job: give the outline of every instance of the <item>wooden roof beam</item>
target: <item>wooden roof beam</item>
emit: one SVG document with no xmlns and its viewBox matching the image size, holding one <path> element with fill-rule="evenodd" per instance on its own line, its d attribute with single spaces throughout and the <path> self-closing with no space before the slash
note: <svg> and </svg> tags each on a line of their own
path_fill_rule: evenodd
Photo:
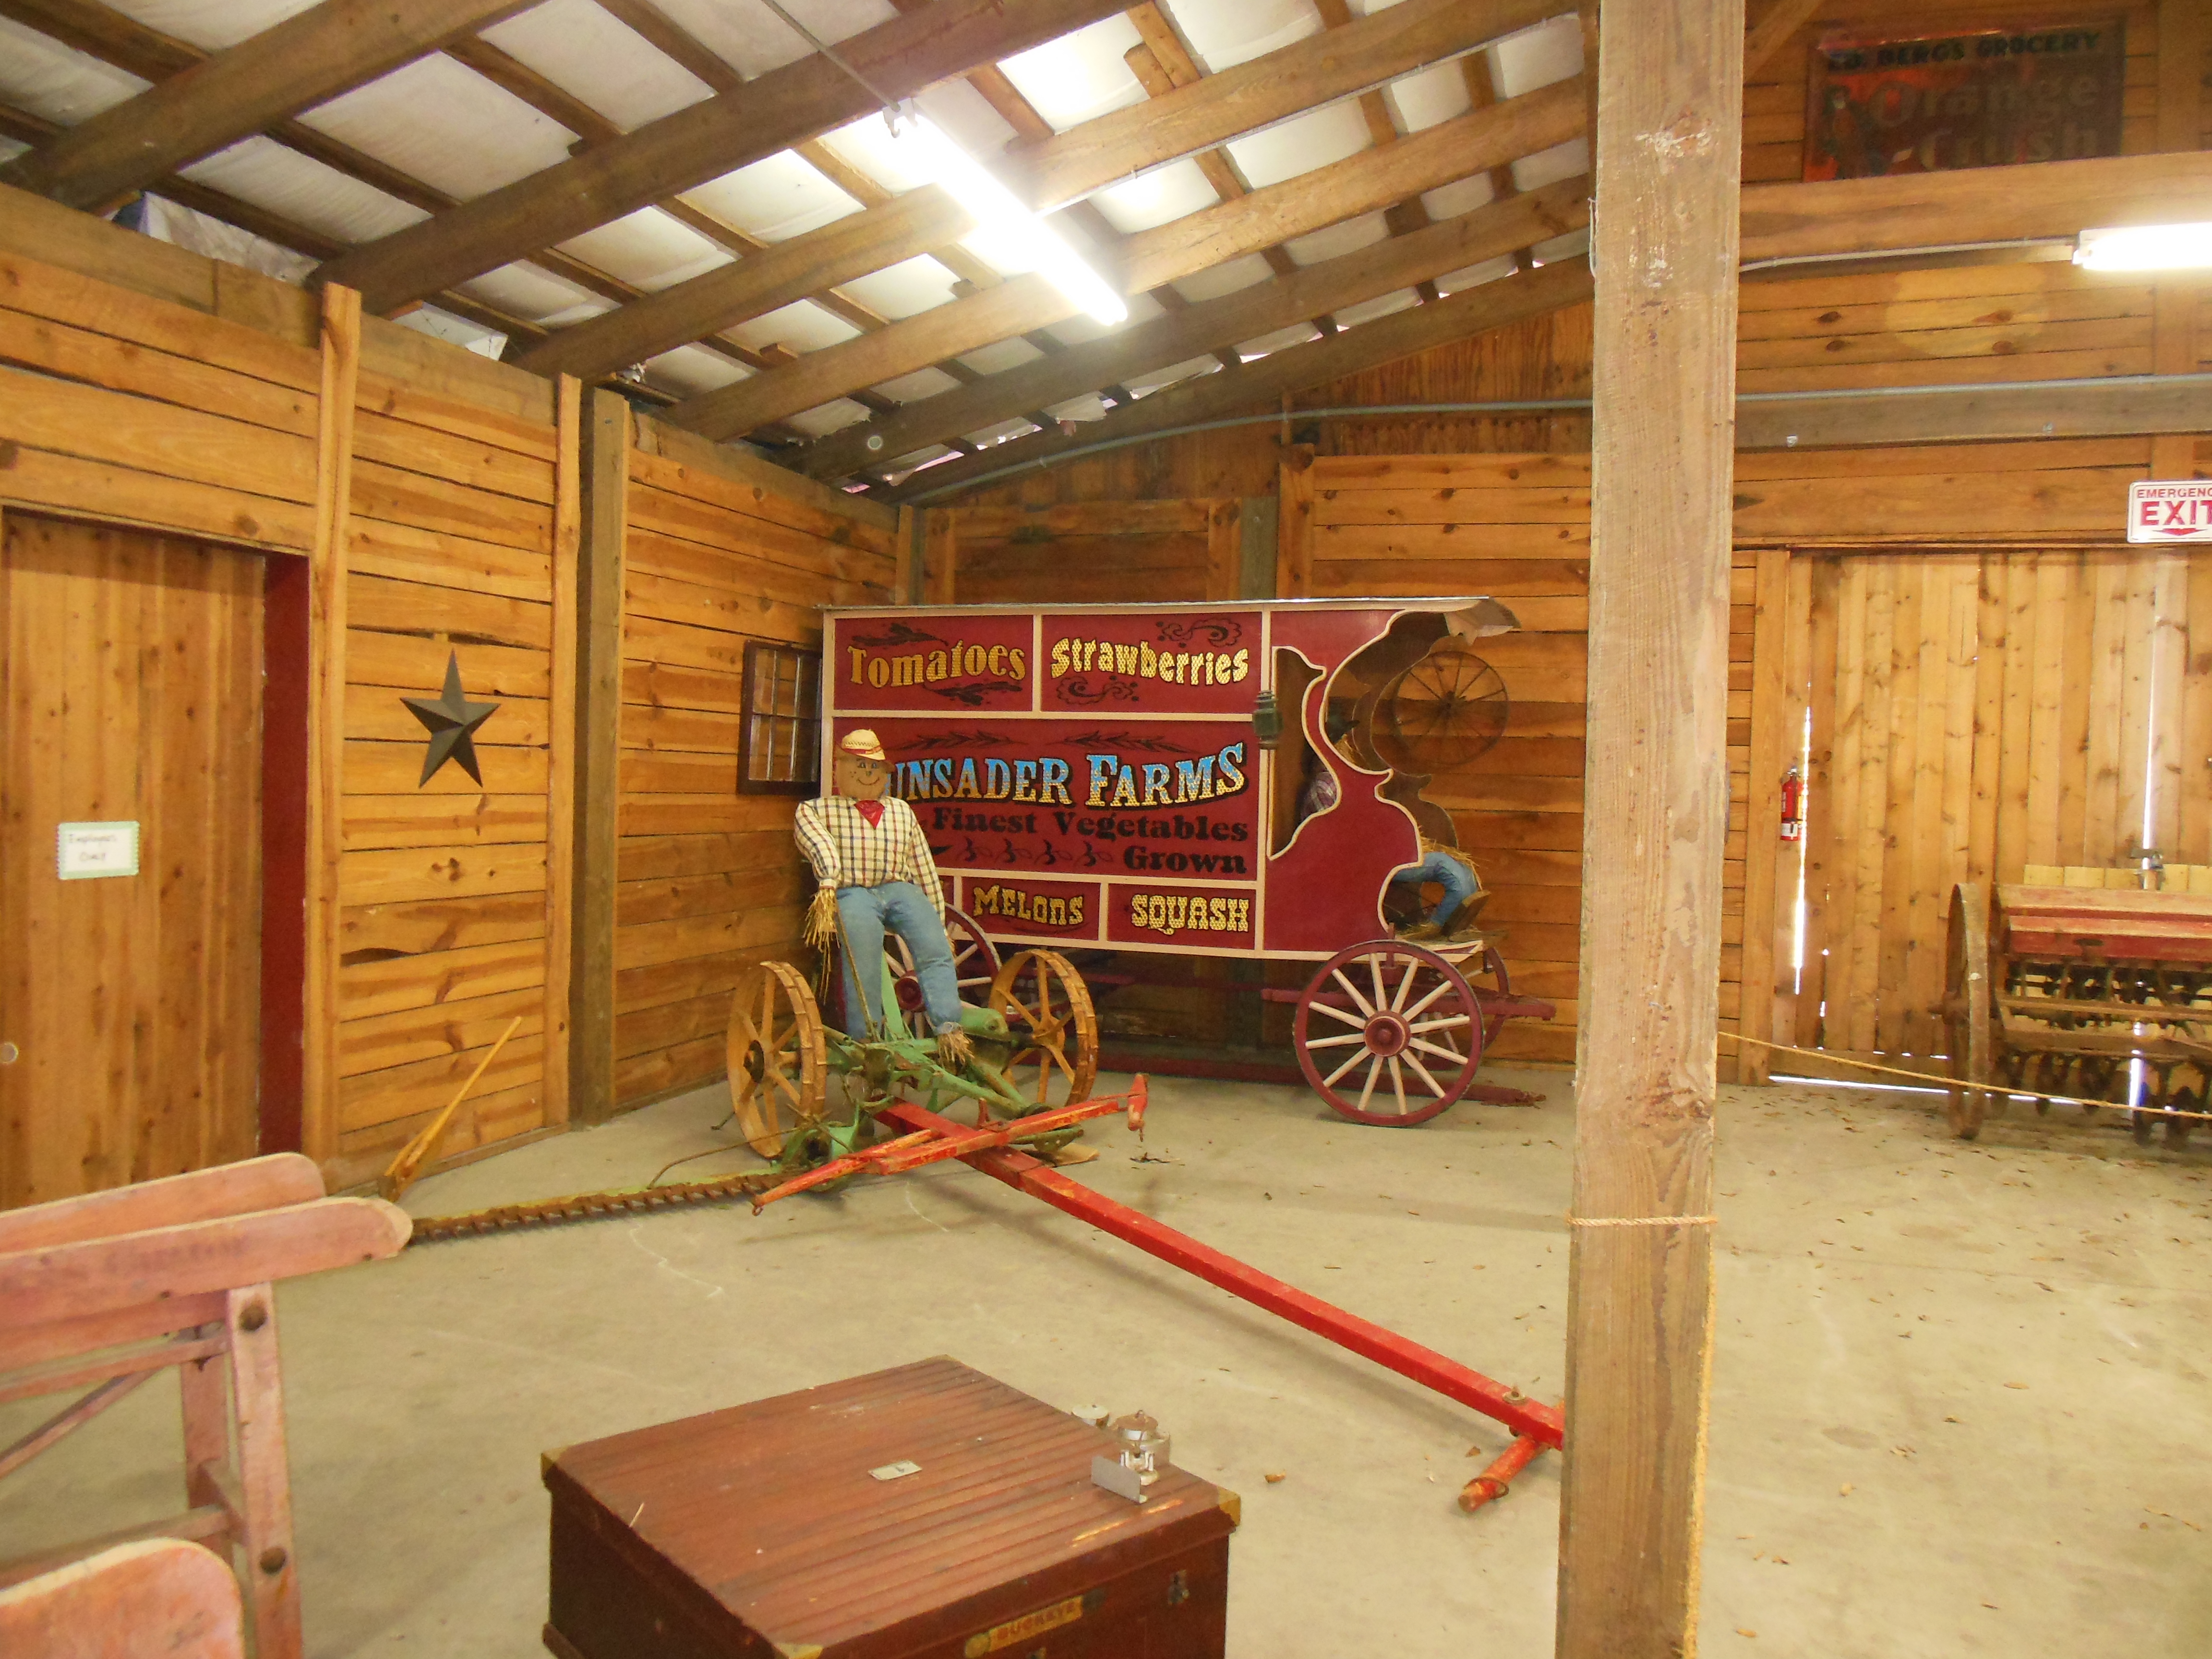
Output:
<svg viewBox="0 0 2212 1659">
<path fill-rule="evenodd" d="M 839 477 L 1021 415 L 1202 356 L 1231 338 L 1248 338 L 1427 281 L 1587 223 L 1588 179 L 1577 177 L 1455 217 L 1069 349 L 1058 358 L 1020 365 L 969 386 L 906 404 L 876 421 L 840 430 L 817 441 L 798 459 L 801 470 L 819 479 Z M 1115 401 L 1134 402 L 1123 389 Z"/>
<path fill-rule="evenodd" d="M 312 106 L 440 48 L 447 42 L 522 9 L 527 0 L 323 0 L 320 3 L 154 85 L 143 93 L 65 131 L 0 169 L 0 179 L 80 209 L 96 210 L 305 107 Z"/>
<path fill-rule="evenodd" d="M 816 52 L 637 129 L 343 257 L 323 272 L 324 279 L 358 288 L 370 309 L 386 310 L 438 288 L 461 282 L 832 130 L 876 108 L 876 100 L 827 57 Z M 890 95 L 902 96 L 945 77 L 1057 38 L 1114 11 L 1111 0 L 936 0 L 926 9 L 893 19 L 839 44 L 841 54 Z"/>
<path fill-rule="evenodd" d="M 1591 296 L 1591 279 L 1585 264 L 1571 261 L 1506 277 L 1254 360 L 1237 370 L 1208 374 L 1162 391 L 1065 434 L 1057 427 L 984 450 L 976 456 L 928 466 L 912 476 L 887 496 L 896 501 L 941 489 L 1012 465 L 1046 459 L 1066 450 L 1272 406 L 1285 395 L 1327 383 L 1429 349 L 1582 303 Z"/>
<path fill-rule="evenodd" d="M 1383 149 L 1366 152 L 1132 236 L 1125 245 L 1127 287 L 1149 288 L 1386 205 L 1507 159 L 1551 147 L 1581 131 L 1587 103 L 1583 82 L 1576 78 L 1439 125 Z M 797 364 L 678 404 L 670 414 L 672 422 L 716 438 L 735 436 L 756 424 L 811 409 L 859 386 L 873 386 L 936 360 L 1066 319 L 1077 310 L 1042 277 L 1033 274 L 897 322 L 881 332 L 806 354 Z"/>
</svg>

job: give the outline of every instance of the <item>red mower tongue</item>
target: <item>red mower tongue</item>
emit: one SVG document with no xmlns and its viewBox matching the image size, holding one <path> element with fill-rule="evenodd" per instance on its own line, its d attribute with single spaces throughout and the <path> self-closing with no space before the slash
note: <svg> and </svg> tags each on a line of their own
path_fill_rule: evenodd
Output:
<svg viewBox="0 0 2212 1659">
<path fill-rule="evenodd" d="M 879 826 L 884 810 L 884 803 L 879 799 L 860 799 L 854 802 L 856 808 L 872 828 Z"/>
</svg>

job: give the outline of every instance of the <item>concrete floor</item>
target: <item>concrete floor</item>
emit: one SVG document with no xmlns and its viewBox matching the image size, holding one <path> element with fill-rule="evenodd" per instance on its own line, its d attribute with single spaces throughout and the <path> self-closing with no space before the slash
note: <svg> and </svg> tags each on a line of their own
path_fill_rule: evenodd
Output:
<svg viewBox="0 0 2212 1659">
<path fill-rule="evenodd" d="M 1244 1523 L 1233 1548 L 1231 1652 L 1243 1656 L 1548 1654 L 1556 1557 L 1557 1462 L 1541 1460 L 1504 1504 L 1470 1519 L 1452 1505 L 1458 1486 L 1503 1440 L 1496 1427 L 955 1164 L 749 1215 L 741 1206 L 440 1245 L 284 1288 L 281 1303 L 309 1650 L 318 1659 L 415 1653 L 517 1659 L 541 1652 L 547 1504 L 537 1473 L 540 1450 L 944 1352 L 1052 1402 L 1152 1409 L 1174 1437 L 1176 1461 L 1243 1493 Z M 1719 1157 L 1722 1267 L 1704 1587 L 1704 1652 L 1885 1659 L 1974 1654 L 2196 1659 L 2212 1650 L 2212 1389 L 2206 1386 L 2212 1164 L 2195 1153 L 2142 1152 L 2113 1131 L 2001 1121 L 1969 1147 L 1942 1133 L 1927 1097 L 1781 1086 L 1723 1091 Z M 1289 1279 L 1544 1396 L 1560 1389 L 1571 1103 L 1565 1073 L 1496 1071 L 1553 1097 L 1539 1109 L 1458 1108 L 1427 1127 L 1398 1133 L 1346 1126 L 1291 1089 L 1162 1081 L 1144 1164 L 1117 1127 L 1079 1177 Z M 156 1383 L 0 1489 L 0 1556 L 161 1511 L 176 1498 L 174 1387 Z M 721 1103 L 705 1092 L 423 1182 L 409 1203 L 424 1215 L 645 1180 L 667 1159 L 707 1146 Z M 22 1405 L 0 1413 L 0 1443 L 33 1420 Z"/>
</svg>

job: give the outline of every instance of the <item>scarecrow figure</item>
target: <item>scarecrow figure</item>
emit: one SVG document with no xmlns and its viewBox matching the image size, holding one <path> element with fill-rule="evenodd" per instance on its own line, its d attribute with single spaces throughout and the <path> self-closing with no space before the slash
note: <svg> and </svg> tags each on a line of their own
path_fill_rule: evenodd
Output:
<svg viewBox="0 0 2212 1659">
<path fill-rule="evenodd" d="M 957 1071 L 972 1058 L 972 1044 L 963 1030 L 956 973 L 944 920 L 945 898 L 927 837 L 907 801 L 885 795 L 890 767 L 875 732 L 857 728 L 841 739 L 833 760 L 833 793 L 806 802 L 798 808 L 795 838 L 820 883 L 807 915 L 806 942 L 825 951 L 842 936 L 844 1022 L 848 1035 L 866 1041 L 882 1017 L 884 935 L 886 928 L 902 937 L 911 952 L 940 1062 Z"/>
</svg>

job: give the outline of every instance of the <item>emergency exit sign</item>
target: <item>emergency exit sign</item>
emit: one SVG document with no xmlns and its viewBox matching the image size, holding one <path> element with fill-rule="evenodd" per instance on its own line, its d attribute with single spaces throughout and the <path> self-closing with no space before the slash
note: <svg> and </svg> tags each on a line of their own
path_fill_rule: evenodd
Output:
<svg viewBox="0 0 2212 1659">
<path fill-rule="evenodd" d="M 2128 541 L 2137 543 L 2212 542 L 2212 481 L 2139 482 L 2130 485 Z"/>
</svg>

